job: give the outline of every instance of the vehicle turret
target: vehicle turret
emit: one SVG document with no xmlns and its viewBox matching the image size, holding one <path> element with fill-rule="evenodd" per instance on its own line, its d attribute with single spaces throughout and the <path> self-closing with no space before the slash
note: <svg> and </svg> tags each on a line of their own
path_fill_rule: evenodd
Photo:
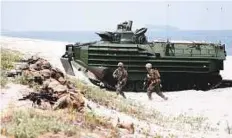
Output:
<svg viewBox="0 0 232 138">
<path fill-rule="evenodd" d="M 147 39 L 145 35 L 147 28 L 145 28 L 137 29 L 134 33 L 132 30 L 132 26 L 133 22 L 131 21 L 126 22 L 125 20 L 125 22 L 118 24 L 117 27 L 116 31 L 112 32 L 107 31 L 103 32 L 98 32 L 97 34 L 101 37 L 101 41 L 103 41 L 113 43 L 117 43 L 124 44 L 122 43 L 133 44 L 143 44 L 147 43 Z"/>
</svg>

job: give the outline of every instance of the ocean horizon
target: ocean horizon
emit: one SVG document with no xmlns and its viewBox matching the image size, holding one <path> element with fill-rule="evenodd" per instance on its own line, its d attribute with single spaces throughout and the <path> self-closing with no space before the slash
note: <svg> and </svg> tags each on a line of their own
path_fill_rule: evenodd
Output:
<svg viewBox="0 0 232 138">
<path fill-rule="evenodd" d="M 155 40 L 159 39 L 164 40 L 170 39 L 168 40 L 180 40 L 197 41 L 201 41 L 217 43 L 221 42 L 221 43 L 226 45 L 226 50 L 228 55 L 232 55 L 232 30 L 193 30 L 195 31 L 189 30 L 189 31 L 184 30 L 168 31 L 170 32 L 164 31 L 151 31 L 147 30 L 146 35 L 149 41 Z M 2 36 L 17 37 L 26 38 L 39 39 L 46 40 L 59 41 L 63 41 L 72 43 L 81 42 L 85 42 L 96 41 L 100 40 L 100 38 L 96 33 L 95 31 L 16 31 L 2 31 L 1 34 Z"/>
</svg>

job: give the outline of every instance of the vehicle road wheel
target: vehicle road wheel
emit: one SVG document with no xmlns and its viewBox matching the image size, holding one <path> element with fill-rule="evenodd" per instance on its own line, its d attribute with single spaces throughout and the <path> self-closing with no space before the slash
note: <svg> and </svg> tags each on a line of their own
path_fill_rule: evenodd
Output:
<svg viewBox="0 0 232 138">
<path fill-rule="evenodd" d="M 134 83 L 135 82 L 131 81 L 130 82 L 129 81 L 125 87 L 125 91 L 129 91 L 130 92 L 134 91 L 135 87 Z"/>
<path fill-rule="evenodd" d="M 136 92 L 144 92 L 146 89 L 147 88 L 143 89 L 144 85 L 143 87 L 143 81 L 136 81 L 135 83 L 136 87 L 135 85 Z"/>
</svg>

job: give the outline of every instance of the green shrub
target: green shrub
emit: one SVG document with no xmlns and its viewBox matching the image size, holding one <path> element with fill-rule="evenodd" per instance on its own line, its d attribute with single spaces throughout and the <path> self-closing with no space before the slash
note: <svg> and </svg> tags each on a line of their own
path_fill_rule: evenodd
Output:
<svg viewBox="0 0 232 138">
<path fill-rule="evenodd" d="M 14 67 L 14 62 L 15 62 L 19 61 L 22 57 L 22 54 L 20 52 L 6 49 L 1 49 L 1 70 L 6 70 L 13 69 Z"/>
<path fill-rule="evenodd" d="M 3 69 L 1 72 L 1 79 L 0 77 L 1 81 L 1 87 L 3 87 L 4 88 L 8 82 L 8 77 L 7 79 L 6 73 Z"/>
<path fill-rule="evenodd" d="M 16 51 L 14 51 L 6 49 L 1 49 L 1 69 L 0 67 L 1 71 L 1 87 L 5 87 L 6 85 L 9 81 L 9 80 L 6 75 L 6 71 L 7 71 L 14 68 L 14 62 L 15 62 L 19 61 L 22 57 L 22 54 Z"/>
</svg>

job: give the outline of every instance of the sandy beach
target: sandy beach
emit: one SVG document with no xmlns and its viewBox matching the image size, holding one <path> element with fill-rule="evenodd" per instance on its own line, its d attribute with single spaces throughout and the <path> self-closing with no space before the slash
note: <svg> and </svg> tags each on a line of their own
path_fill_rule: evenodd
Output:
<svg viewBox="0 0 232 138">
<path fill-rule="evenodd" d="M 146 93 L 139 93 L 129 92 L 125 94 L 129 99 L 137 102 L 143 105 L 148 109 L 153 108 L 166 115 L 174 115 L 185 114 L 191 116 L 199 115 L 205 117 L 207 117 L 212 125 L 217 127 L 219 130 L 209 137 L 227 138 L 232 137 L 232 135 L 228 135 L 225 130 L 228 124 L 232 127 L 232 112 L 231 108 L 232 102 L 232 88 L 222 88 L 204 92 L 202 91 L 197 91 L 193 90 L 172 92 L 166 93 L 164 94 L 169 98 L 168 102 L 163 100 L 154 93 L 153 94 L 153 101 L 148 101 Z M 5 37 L 1 37 L 1 47 L 19 51 L 25 54 L 31 55 L 36 54 L 50 61 L 52 65 L 57 67 L 64 71 L 60 61 L 60 57 L 64 54 L 65 46 L 69 42 L 48 41 L 23 38 Z M 221 73 L 223 79 L 232 79 L 232 75 L 231 71 L 232 67 L 232 57 L 228 55 L 224 65 L 224 69 Z M 10 96 L 7 94 L 6 89 L 1 89 L 1 110 L 6 107 L 10 100 L 3 99 Z M 88 80 L 82 75 L 78 74 L 78 78 L 81 80 Z M 207 133 L 203 137 L 209 136 Z M 13 89 L 10 89 L 12 95 Z"/>
</svg>

